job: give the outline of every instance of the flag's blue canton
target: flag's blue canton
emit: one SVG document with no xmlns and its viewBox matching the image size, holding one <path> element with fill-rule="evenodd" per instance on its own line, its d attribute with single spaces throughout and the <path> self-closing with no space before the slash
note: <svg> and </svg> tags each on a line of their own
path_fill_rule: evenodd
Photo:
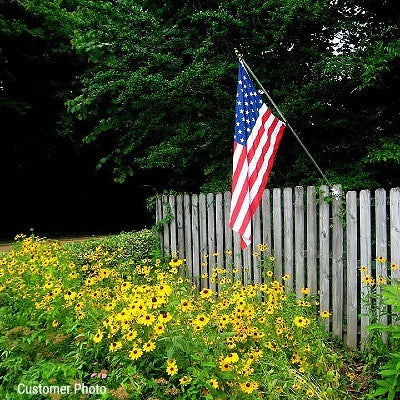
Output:
<svg viewBox="0 0 400 400">
<path fill-rule="evenodd" d="M 234 139 L 238 144 L 245 145 L 259 115 L 259 110 L 263 104 L 263 102 L 260 96 L 257 92 L 252 82 L 241 63 L 239 63 L 238 82 L 236 100 L 236 107 L 235 130 Z"/>
</svg>

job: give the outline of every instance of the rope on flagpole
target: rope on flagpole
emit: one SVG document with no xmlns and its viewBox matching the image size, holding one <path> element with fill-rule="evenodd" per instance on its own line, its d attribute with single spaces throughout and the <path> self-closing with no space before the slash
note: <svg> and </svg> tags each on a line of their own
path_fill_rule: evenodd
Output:
<svg viewBox="0 0 400 400">
<path fill-rule="evenodd" d="M 244 60 L 242 55 L 235 48 L 235 52 L 239 60 L 242 64 L 245 69 L 252 76 L 268 99 L 292 133 L 299 143 L 312 162 L 319 172 L 330 188 L 332 188 L 332 186 L 328 179 L 311 154 L 305 146 L 298 135 L 289 123 L 274 101 L 253 72 L 248 65 Z"/>
</svg>

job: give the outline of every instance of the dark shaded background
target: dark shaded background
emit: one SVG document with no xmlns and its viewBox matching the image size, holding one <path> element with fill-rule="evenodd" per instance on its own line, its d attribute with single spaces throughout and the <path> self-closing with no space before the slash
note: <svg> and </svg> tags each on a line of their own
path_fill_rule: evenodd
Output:
<svg viewBox="0 0 400 400">
<path fill-rule="evenodd" d="M 50 237 L 110 233 L 141 228 L 152 223 L 153 213 L 146 210 L 145 198 L 156 194 L 156 190 L 142 185 L 152 183 L 157 184 L 158 174 L 150 183 L 145 174 L 131 178 L 123 185 L 113 182 L 112 170 L 105 168 L 96 172 L 96 161 L 103 150 L 95 146 L 86 146 L 72 141 L 68 136 L 59 133 L 71 124 L 64 106 L 65 100 L 78 90 L 80 73 L 87 67 L 86 62 L 75 56 L 66 33 L 56 23 L 55 27 L 23 9 L 17 2 L 5 1 L 0 4 L 0 13 L 8 21 L 18 21 L 18 25 L 3 28 L 0 33 L 0 130 L 1 134 L 0 157 L 1 185 L 0 204 L 0 241 L 11 240 L 17 232 L 29 233 L 32 227 L 35 234 Z"/>
<path fill-rule="evenodd" d="M 50 153 L 44 137 L 38 137 L 26 130 L 15 130 L 11 141 L 3 140 L 3 149 L 0 163 L 2 178 L 0 240 L 11 240 L 16 233 L 28 233 L 32 227 L 37 235 L 51 237 L 105 234 L 127 230 L 138 229 L 150 224 L 152 220 L 152 213 L 146 210 L 145 197 L 156 193 L 150 188 L 141 186 L 142 182 L 132 180 L 124 185 L 113 183 L 112 177 L 104 171 L 97 173 L 94 169 L 93 156 L 87 151 L 81 152 L 65 139 L 55 137 L 49 138 L 53 147 Z M 25 144 L 31 142 L 31 147 Z"/>
<path fill-rule="evenodd" d="M 353 190 L 400 186 L 400 115 L 398 111 L 398 98 L 400 71 L 398 36 L 399 9 L 392 0 L 378 5 L 373 0 L 357 0 L 354 4 L 355 13 L 342 2 L 337 15 L 330 1 L 321 2 L 322 8 L 312 3 L 297 4 L 299 12 L 281 19 L 281 13 L 276 13 L 265 33 L 263 20 L 268 10 L 257 7 L 259 2 L 254 0 L 252 9 L 233 0 L 224 2 L 235 19 L 227 18 L 230 12 L 217 10 L 217 2 L 190 2 L 162 1 L 145 2 L 159 20 L 175 29 L 165 32 L 155 28 L 156 37 L 148 33 L 142 46 L 152 49 L 152 42 L 160 44 L 146 61 L 150 64 L 149 75 L 129 86 L 131 75 L 140 72 L 134 65 L 141 65 L 143 52 L 132 39 L 132 32 L 140 33 L 142 25 L 150 22 L 140 14 L 135 17 L 130 30 L 125 29 L 127 3 L 85 2 L 81 0 L 64 0 L 59 3 L 46 0 L 0 0 L 0 172 L 0 240 L 10 240 L 18 232 L 28 233 L 31 227 L 36 234 L 50 237 L 110 233 L 152 225 L 154 215 L 145 208 L 145 198 L 167 189 L 190 192 L 227 190 L 230 185 L 232 154 L 233 104 L 236 82 L 236 62 L 233 57 L 233 49 L 243 38 L 237 27 L 248 20 L 260 22 L 265 36 L 246 37 L 246 43 L 252 43 L 248 61 L 255 68 L 261 80 L 267 82 L 275 99 L 331 181 Z M 288 130 L 284 136 L 269 182 L 269 187 L 319 184 L 321 178 Z M 339 57 L 327 50 L 332 35 L 348 24 L 347 46 L 355 45 L 356 52 L 349 50 Z M 168 89 L 171 76 L 179 75 L 183 66 L 190 67 L 195 74 L 183 74 L 171 88 L 179 96 L 167 96 L 158 88 L 163 82 Z M 97 43 L 116 43 L 116 54 L 90 45 L 92 39 Z M 149 129 L 149 105 L 161 118 Z M 172 50 L 177 52 L 175 62 L 160 63 Z M 96 163 L 108 157 L 111 161 L 97 172 Z M 77 11 L 82 4 L 90 4 L 88 16 Z M 215 99 L 214 105 L 219 111 L 210 114 L 210 104 L 203 99 Z M 108 88 L 107 83 L 116 79 L 127 84 Z M 94 133 L 96 138 L 89 144 L 83 144 L 82 139 Z M 113 120 L 109 126 L 96 132 L 102 121 Z M 279 2 L 289 10 L 293 7 L 290 2 Z M 113 183 L 116 177 L 122 181 L 133 172 L 122 184 Z M 136 96 L 146 88 L 149 96 Z M 263 55 L 266 41 L 270 44 L 267 54 Z M 159 81 L 160 67 L 165 76 Z M 69 99 L 69 113 L 64 105 Z M 209 61 L 203 65 L 203 56 Z"/>
</svg>

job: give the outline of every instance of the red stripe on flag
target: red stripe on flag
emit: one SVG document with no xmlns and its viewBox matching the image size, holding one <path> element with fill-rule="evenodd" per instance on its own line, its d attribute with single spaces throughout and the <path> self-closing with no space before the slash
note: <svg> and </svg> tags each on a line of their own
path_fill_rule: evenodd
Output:
<svg viewBox="0 0 400 400">
<path fill-rule="evenodd" d="M 269 160 L 268 165 L 267 171 L 264 175 L 262 183 L 259 189 L 250 206 L 251 209 L 254 210 L 253 215 L 260 202 L 271 171 L 276 155 L 280 142 L 282 138 L 285 127 L 285 125 L 282 125 L 277 136 L 276 142 L 275 144 L 273 153 Z"/>
<path fill-rule="evenodd" d="M 250 188 L 248 184 L 248 180 L 247 177 L 245 181 L 243 184 L 242 189 L 234 207 L 232 214 L 231 213 L 230 225 L 231 229 L 235 225 L 237 218 L 240 212 L 242 211 L 243 207 L 246 207 L 247 209 L 245 216 L 245 220 L 248 216 L 250 211 L 250 207 L 251 199 L 249 199 L 246 203 L 246 198 L 247 198 L 250 191 Z M 238 233 L 242 234 L 245 232 L 245 228 L 243 228 L 243 222 L 238 230 Z"/>
<path fill-rule="evenodd" d="M 271 112 L 268 108 L 267 110 L 262 117 L 261 124 L 256 136 L 250 149 L 248 149 L 248 156 L 247 154 L 248 160 L 249 165 L 259 144 L 263 134 L 265 130 L 265 126 L 264 126 L 271 114 Z"/>
<path fill-rule="evenodd" d="M 247 175 L 247 185 L 243 185 L 237 201 L 231 205 L 231 210 L 230 227 L 232 228 L 236 222 L 237 218 L 240 213 L 242 209 L 244 200 L 249 191 L 251 190 L 253 182 L 250 181 Z M 265 123 L 268 118 L 271 114 L 270 110 L 267 109 L 263 116 L 259 117 L 262 120 L 261 125 L 258 130 L 251 150 L 253 155 L 257 151 L 256 144 L 258 145 L 262 136 L 265 132 Z M 233 185 L 232 193 L 233 193 L 236 188 L 237 181 L 238 177 L 242 171 L 243 165 L 238 163 L 234 174 L 232 187 Z M 244 232 L 247 225 L 246 222 L 247 220 L 251 219 L 252 215 L 246 213 L 239 229 L 238 232 Z M 276 124 L 276 117 L 268 130 L 268 136 L 272 132 L 271 127 L 274 128 Z M 246 173 L 249 174 L 248 166 L 249 164 L 248 149 L 246 150 L 247 164 L 247 169 Z M 261 163 L 265 154 L 267 150 L 263 150 L 261 156 Z M 271 141 L 269 136 L 266 145 Z M 250 207 L 250 204 L 247 204 L 246 207 Z M 241 157 L 242 159 L 243 153 L 242 151 Z M 235 172 L 239 171 L 239 173 Z M 251 203 L 251 197 L 250 200 Z"/>
<path fill-rule="evenodd" d="M 246 168 L 247 169 L 247 165 L 246 158 L 247 152 L 246 147 L 242 146 L 242 152 L 239 158 L 239 161 L 236 167 L 235 172 L 239 173 L 235 174 L 235 179 L 233 182 L 232 197 L 240 190 L 239 196 L 238 197 L 234 204 L 231 204 L 231 214 L 229 226 L 233 228 L 237 217 L 239 213 L 243 206 L 245 198 L 249 191 L 249 188 L 247 176 L 247 172 L 246 170 L 246 176 L 241 187 L 237 187 L 238 180 L 240 176 L 243 169 Z M 247 203 L 247 207 L 251 206 Z"/>
<path fill-rule="evenodd" d="M 265 160 L 264 158 L 271 144 L 271 136 L 277 124 L 278 120 L 275 118 L 273 122 L 268 130 L 268 138 L 262 149 L 262 152 L 260 156 L 257 161 L 256 167 L 252 175 L 248 180 L 248 189 L 250 192 L 258 176 L 261 167 Z M 257 207 L 256 206 L 254 210 L 252 206 L 251 208 L 252 200 L 250 197 L 250 205 L 249 203 L 250 212 L 246 214 L 242 222 L 240 230 L 244 231 L 251 219 Z M 239 209 L 235 214 L 235 221 L 240 211 Z M 261 131 L 265 128 L 260 128 Z"/>
<path fill-rule="evenodd" d="M 234 154 L 238 151 L 242 150 L 237 163 L 238 164 L 236 164 L 232 179 L 232 188 L 231 192 L 233 193 L 235 191 L 238 180 L 240 176 L 243 165 L 247 155 L 245 147 L 234 142 Z M 238 147 L 240 145 L 241 149 Z"/>
<path fill-rule="evenodd" d="M 246 213 L 239 230 L 240 233 L 245 231 L 247 227 L 251 222 L 251 219 L 258 207 L 261 200 L 262 195 L 270 174 L 276 154 L 278 148 L 286 125 L 282 125 L 279 131 L 274 145 L 272 154 L 268 160 L 268 166 L 258 190 L 256 196 L 252 199 L 250 201 L 249 209 Z M 256 175 L 252 175 L 253 180 L 250 178 L 249 183 L 248 187 L 250 192 L 254 183 L 257 178 L 261 168 L 259 168 L 254 171 L 258 173 Z M 269 148 L 271 144 L 271 135 L 276 126 L 278 121 L 279 120 L 275 119 L 271 132 L 268 132 L 269 136 L 267 142 Z M 261 160 L 260 166 L 261 167 L 263 159 L 261 158 L 259 161 Z"/>
<path fill-rule="evenodd" d="M 276 117 L 272 123 L 268 130 L 268 138 L 266 142 L 262 148 L 260 156 L 259 156 L 254 170 L 249 178 L 249 183 L 251 187 L 252 187 L 256 180 L 260 171 L 262 165 L 264 164 L 265 160 L 265 156 L 271 144 L 271 139 L 273 132 L 276 127 L 276 126 L 279 121 Z"/>
<path fill-rule="evenodd" d="M 242 249 L 245 249 L 247 246 L 246 242 L 244 241 L 242 237 L 241 238 L 240 244 Z M 251 237 L 250 238 L 251 240 Z"/>
</svg>

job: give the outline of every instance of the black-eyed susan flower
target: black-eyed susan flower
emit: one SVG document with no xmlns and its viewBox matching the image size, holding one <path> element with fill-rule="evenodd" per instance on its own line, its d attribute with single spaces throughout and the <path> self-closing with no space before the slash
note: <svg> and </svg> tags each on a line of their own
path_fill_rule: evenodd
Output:
<svg viewBox="0 0 400 400">
<path fill-rule="evenodd" d="M 363 277 L 362 281 L 367 284 L 372 286 L 375 285 L 375 281 L 372 277 L 371 275 L 367 274 Z"/>
<path fill-rule="evenodd" d="M 193 322 L 193 324 L 195 327 L 199 327 L 201 328 L 205 326 L 209 321 L 209 319 L 206 315 L 202 314 L 201 314 L 197 316 Z"/>
<path fill-rule="evenodd" d="M 93 341 L 96 343 L 102 342 L 101 341 L 103 337 L 103 334 L 101 330 L 99 328 L 96 334 L 93 338 Z"/>
<path fill-rule="evenodd" d="M 325 310 L 321 310 L 323 311 L 320 311 L 320 316 L 325 319 L 328 318 L 329 318 L 330 314 L 331 315 L 329 311 Z"/>
<path fill-rule="evenodd" d="M 109 351 L 112 352 L 114 352 L 122 348 L 122 343 L 119 341 L 115 342 L 110 343 L 109 347 Z"/>
<path fill-rule="evenodd" d="M 214 389 L 218 389 L 219 385 L 217 380 L 214 378 L 212 378 L 208 380 L 208 382 Z"/>
<path fill-rule="evenodd" d="M 130 359 L 135 360 L 141 357 L 143 353 L 143 351 L 142 349 L 135 346 L 130 352 L 129 355 Z"/>
<path fill-rule="evenodd" d="M 294 319 L 294 324 L 298 327 L 303 328 L 305 328 L 309 325 L 310 321 L 311 320 L 305 317 L 300 316 L 296 316 Z"/>
<path fill-rule="evenodd" d="M 311 389 L 307 389 L 306 393 L 307 397 L 311 398 L 314 397 L 314 391 Z"/>
<path fill-rule="evenodd" d="M 261 243 L 259 244 L 258 245 L 258 249 L 262 252 L 266 251 L 268 247 L 266 244 Z"/>
<path fill-rule="evenodd" d="M 183 386 L 185 386 L 189 384 L 192 380 L 193 379 L 189 376 L 185 375 L 183 377 L 179 379 L 180 384 Z"/>
<path fill-rule="evenodd" d="M 163 324 L 157 324 L 154 328 L 154 334 L 157 336 L 161 335 L 165 330 L 165 325 Z"/>
<path fill-rule="evenodd" d="M 137 323 L 147 326 L 149 326 L 153 324 L 155 320 L 155 316 L 151 314 L 144 314 L 140 316 L 137 321 L 139 322 Z"/>
<path fill-rule="evenodd" d="M 364 265 L 361 265 L 359 269 L 361 273 L 366 273 L 368 271 L 368 267 Z"/>
<path fill-rule="evenodd" d="M 219 367 L 221 371 L 231 371 L 233 368 L 233 366 L 228 362 L 224 360 L 221 360 L 219 364 Z"/>
<path fill-rule="evenodd" d="M 380 263 L 385 263 L 387 260 L 385 257 L 379 256 L 375 258 L 375 260 Z"/>
<path fill-rule="evenodd" d="M 398 269 L 398 265 L 395 263 L 391 263 L 390 266 L 391 270 L 397 270 Z"/>
<path fill-rule="evenodd" d="M 382 276 L 379 276 L 376 280 L 377 283 L 382 285 L 385 284 L 386 284 L 386 278 Z"/>
<path fill-rule="evenodd" d="M 167 366 L 166 371 L 168 375 L 173 376 L 177 374 L 178 370 L 177 364 L 175 359 L 169 359 L 171 360 L 167 360 Z"/>
<path fill-rule="evenodd" d="M 126 340 L 128 341 L 132 341 L 136 338 L 138 333 L 137 332 L 136 330 L 129 330 L 125 335 Z"/>
<path fill-rule="evenodd" d="M 255 381 L 245 381 L 247 382 L 240 383 L 240 388 L 244 393 L 249 394 L 253 393 L 258 387 L 258 383 Z"/>
<path fill-rule="evenodd" d="M 239 357 L 237 353 L 228 353 L 224 360 L 229 363 L 236 363 L 239 359 Z"/>
<path fill-rule="evenodd" d="M 157 319 L 159 323 L 165 324 L 173 319 L 172 315 L 169 312 L 165 311 L 161 311 L 160 314 Z"/>
<path fill-rule="evenodd" d="M 301 294 L 306 295 L 308 295 L 310 293 L 310 289 L 306 287 L 302 287 L 301 290 Z"/>
<path fill-rule="evenodd" d="M 184 299 L 182 299 L 180 303 L 180 309 L 185 312 L 187 312 L 191 310 L 191 304 L 188 300 Z"/>
<path fill-rule="evenodd" d="M 208 288 L 205 288 L 200 291 L 200 297 L 203 299 L 207 299 L 209 298 L 213 295 L 213 291 L 212 290 Z"/>
<path fill-rule="evenodd" d="M 144 343 L 143 347 L 143 351 L 148 352 L 152 352 L 156 347 L 155 343 L 153 341 L 149 341 L 145 343 Z"/>
<path fill-rule="evenodd" d="M 173 259 L 169 262 L 170 267 L 175 268 L 176 268 L 183 264 L 183 261 L 184 260 L 175 258 Z"/>
</svg>

